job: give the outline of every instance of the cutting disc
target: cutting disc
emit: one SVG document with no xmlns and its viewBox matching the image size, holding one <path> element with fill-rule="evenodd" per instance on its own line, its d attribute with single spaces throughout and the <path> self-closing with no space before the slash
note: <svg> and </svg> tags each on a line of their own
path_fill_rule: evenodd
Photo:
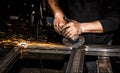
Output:
<svg viewBox="0 0 120 73">
<path fill-rule="evenodd" d="M 65 38 L 62 39 L 63 44 L 64 44 L 69 47 L 75 48 L 79 48 L 78 47 L 83 45 L 85 41 L 85 38 L 83 36 L 79 36 L 76 40 L 73 40 Z"/>
</svg>

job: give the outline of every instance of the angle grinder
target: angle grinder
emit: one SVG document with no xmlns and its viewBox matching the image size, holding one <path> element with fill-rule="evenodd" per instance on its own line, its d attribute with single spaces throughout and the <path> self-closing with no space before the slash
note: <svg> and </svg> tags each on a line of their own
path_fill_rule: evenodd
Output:
<svg viewBox="0 0 120 73">
<path fill-rule="evenodd" d="M 84 37 L 80 35 L 81 36 L 77 35 L 72 38 L 67 38 L 63 37 L 62 41 L 64 45 L 65 45 L 69 47 L 75 48 L 79 48 L 78 47 L 83 45 L 85 41 L 85 38 Z M 72 20 L 66 17 L 64 18 L 67 23 L 72 21 Z M 66 27 L 65 31 L 67 29 Z M 68 26 L 68 28 L 69 28 L 69 27 Z M 63 28 L 63 30 L 64 30 L 64 29 Z"/>
</svg>

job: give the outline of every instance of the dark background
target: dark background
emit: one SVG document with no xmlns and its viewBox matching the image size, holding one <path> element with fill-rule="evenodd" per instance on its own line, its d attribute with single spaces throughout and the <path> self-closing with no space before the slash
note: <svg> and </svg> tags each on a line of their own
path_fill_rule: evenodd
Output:
<svg viewBox="0 0 120 73">
<path fill-rule="evenodd" d="M 61 43 L 61 40 L 62 36 L 61 36 L 55 32 L 53 26 L 52 21 L 52 17 L 53 17 L 46 2 L 46 0 L 16 0 L 18 1 L 14 0 L 0 0 L 0 33 L 1 31 L 0 36 L 0 38 L 11 38 L 15 35 L 17 35 L 16 38 L 21 38 L 26 40 L 30 38 L 32 38 L 34 40 L 45 42 L 52 42 Z M 19 36 L 21 35 L 22 37 Z"/>
<path fill-rule="evenodd" d="M 46 21 L 47 16 L 48 17 L 52 17 L 52 15 L 48 6 L 46 2 L 46 0 L 0 0 L 0 30 L 1 32 L 5 32 L 4 34 L 9 32 L 10 36 L 12 34 L 17 34 L 19 33 L 23 35 L 26 34 L 28 34 L 28 36 L 23 38 L 28 38 L 33 37 L 31 38 L 37 39 L 36 37 L 37 29 L 37 25 L 41 19 L 43 24 L 44 25 L 39 26 L 39 35 L 42 35 L 43 35 L 42 37 L 39 36 L 39 39 L 53 41 L 57 42 L 61 42 L 61 36 L 59 35 L 55 32 L 53 27 L 52 24 L 48 25 L 49 22 Z M 120 38 L 119 40 L 120 34 L 120 29 L 119 29 L 115 31 L 115 35 L 113 39 L 113 45 L 119 45 L 120 43 Z M 40 9 L 40 5 L 42 2 L 42 14 L 41 16 Z M 34 17 L 34 20 L 32 24 L 31 18 L 32 20 L 31 15 Z M 12 25 L 12 27 L 8 26 L 7 23 L 13 24 Z M 5 37 L 5 35 L 1 34 L 0 34 L 1 35 L 0 37 Z M 15 17 L 14 16 L 19 18 L 17 19 L 12 18 L 10 17 Z M 43 37 L 44 36 L 46 37 L 50 39 L 47 39 L 43 38 Z M 56 39 L 59 37 L 60 40 Z M 34 11 L 36 13 L 31 13 Z M 55 36 L 54 37 L 52 36 L 51 35 L 51 34 Z M 12 31 L 12 32 L 10 31 L 11 29 Z M 50 31 L 52 32 L 49 32 Z M 51 40 L 52 39 L 54 40 Z"/>
<path fill-rule="evenodd" d="M 43 14 L 41 16 L 40 11 L 40 3 L 42 3 L 42 1 L 47 1 L 45 0 L 0 0 L 0 39 L 6 38 L 7 39 L 12 39 L 15 34 L 15 38 L 21 38 L 26 40 L 30 39 L 36 41 L 46 42 L 50 42 L 61 43 L 61 40 L 62 36 L 58 35 L 54 30 L 52 22 L 52 17 L 53 17 L 51 13 L 47 4 L 43 4 L 42 6 L 42 10 Z M 120 45 L 120 29 L 119 29 L 115 31 L 115 35 L 113 39 L 113 45 Z M 20 64 L 19 66 L 21 67 L 21 63 L 22 65 L 26 64 L 28 64 L 24 66 L 26 67 L 27 66 L 27 67 L 31 65 L 33 63 L 38 63 L 33 60 L 28 60 L 26 63 L 26 60 L 21 61 L 21 60 L 19 61 L 23 62 L 18 64 Z M 55 61 L 46 62 L 44 63 L 49 63 L 51 67 L 51 63 L 53 65 L 59 65 L 59 66 L 55 66 L 55 68 L 60 66 L 59 64 L 61 64 L 61 62 L 63 67 L 63 61 L 62 62 L 60 61 L 53 60 Z M 0 58 L 4 57 L 4 54 L 8 53 L 9 50 L 3 50 L 3 47 L 0 46 Z M 113 65 L 115 71 L 119 70 L 119 66 L 117 67 L 115 66 L 119 65 L 115 60 L 115 63 Z M 39 32 L 39 36 L 37 39 L 37 31 L 40 31 Z M 33 22 L 31 21 L 32 17 L 34 17 L 34 21 Z M 43 24 L 39 24 L 40 20 L 41 20 Z M 119 61 L 119 58 L 116 58 L 114 59 Z M 36 13 L 31 13 L 34 11 Z M 17 19 L 15 18 L 13 17 L 17 17 Z M 30 62 L 28 61 L 32 61 L 32 63 Z M 38 25 L 40 26 L 37 27 L 37 25 Z M 36 60 L 39 61 L 41 60 Z M 62 69 L 61 67 L 59 68 Z M 38 28 L 38 30 L 36 29 Z M 17 63 L 16 65 L 18 65 Z M 48 19 L 49 18 L 51 19 Z M 14 69 L 13 70 L 14 72 Z"/>
</svg>

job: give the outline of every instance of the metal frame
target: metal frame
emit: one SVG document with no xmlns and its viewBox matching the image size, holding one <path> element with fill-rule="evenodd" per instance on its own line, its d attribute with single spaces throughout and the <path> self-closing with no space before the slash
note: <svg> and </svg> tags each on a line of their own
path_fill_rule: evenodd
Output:
<svg viewBox="0 0 120 73">
<path fill-rule="evenodd" d="M 110 59 L 109 57 L 114 56 L 114 57 L 119 56 L 120 58 L 120 46 L 115 46 L 101 45 L 84 45 L 86 46 L 82 48 L 81 51 L 85 50 L 84 51 L 84 54 L 83 52 L 78 52 L 80 53 L 82 54 L 79 54 L 80 57 L 75 56 L 71 59 L 70 59 L 68 64 L 68 68 L 70 67 L 71 69 L 68 70 L 70 71 L 66 71 L 66 73 L 83 73 L 83 71 L 81 70 L 83 70 L 83 63 L 84 65 L 83 61 L 84 61 L 83 57 L 80 56 L 83 55 L 81 56 L 85 55 L 94 56 L 98 56 L 98 59 L 96 63 L 97 63 L 97 73 L 113 73 L 111 64 Z M 73 58 L 76 57 L 78 58 L 78 60 L 74 62 L 75 59 Z M 77 67 L 81 67 L 82 69 L 79 69 L 82 71 L 79 71 L 77 69 L 79 68 Z M 81 66 L 76 65 L 76 63 L 81 64 Z M 73 69 L 72 69 L 72 65 L 73 67 L 75 65 L 77 66 Z M 74 55 L 78 53 L 77 51 L 76 53 L 75 51 Z M 71 62 L 72 61 L 74 61 L 71 63 L 73 64 L 69 65 Z M 77 70 L 77 71 L 75 72 L 75 70 Z M 79 47 L 78 49 L 80 50 Z M 72 53 L 71 54 L 72 56 Z"/>
<path fill-rule="evenodd" d="M 84 59 L 85 55 L 94 56 L 98 56 L 97 65 L 97 73 L 113 73 L 112 70 L 111 63 L 109 57 L 117 57 L 115 56 L 119 57 L 120 55 L 120 46 L 115 46 L 99 45 L 84 45 L 78 48 L 64 47 L 66 48 L 42 48 L 38 46 L 35 48 L 36 47 L 31 47 L 24 49 L 25 48 L 21 49 L 17 47 L 13 48 L 4 58 L 0 60 L 0 73 L 5 73 L 8 68 L 12 66 L 12 64 L 14 64 L 17 59 L 20 58 L 20 52 L 24 53 L 22 54 L 27 53 L 44 53 L 48 54 L 46 53 L 53 54 L 70 54 L 70 56 L 66 71 L 64 72 L 69 73 L 83 73 Z"/>
</svg>

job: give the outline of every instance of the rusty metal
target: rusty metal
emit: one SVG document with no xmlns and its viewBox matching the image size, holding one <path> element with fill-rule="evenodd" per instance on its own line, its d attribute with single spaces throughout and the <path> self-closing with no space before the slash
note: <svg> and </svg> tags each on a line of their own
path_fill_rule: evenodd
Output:
<svg viewBox="0 0 120 73">
<path fill-rule="evenodd" d="M 98 57 L 97 66 L 97 73 L 113 73 L 110 59 L 109 57 Z"/>
</svg>

